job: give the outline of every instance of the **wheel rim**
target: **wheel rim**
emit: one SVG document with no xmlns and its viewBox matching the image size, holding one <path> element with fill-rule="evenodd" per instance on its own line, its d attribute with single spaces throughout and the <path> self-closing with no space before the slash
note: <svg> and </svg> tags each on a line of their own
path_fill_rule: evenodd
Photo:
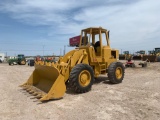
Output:
<svg viewBox="0 0 160 120">
<path fill-rule="evenodd" d="M 119 79 L 122 77 L 122 68 L 121 67 L 117 67 L 116 70 L 116 78 Z"/>
<path fill-rule="evenodd" d="M 25 64 L 25 61 L 21 61 L 21 64 Z"/>
<path fill-rule="evenodd" d="M 90 72 L 86 71 L 88 70 L 83 70 L 79 75 L 79 81 L 80 85 L 84 87 L 88 86 L 91 80 L 91 77 Z"/>
</svg>

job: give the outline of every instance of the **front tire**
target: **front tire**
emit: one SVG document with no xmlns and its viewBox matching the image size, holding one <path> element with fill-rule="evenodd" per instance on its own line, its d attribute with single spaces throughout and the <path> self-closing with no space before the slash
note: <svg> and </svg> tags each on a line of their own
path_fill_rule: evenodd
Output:
<svg viewBox="0 0 160 120">
<path fill-rule="evenodd" d="M 15 64 L 13 62 L 9 62 L 9 65 L 12 66 Z"/>
<path fill-rule="evenodd" d="M 69 80 L 69 84 L 72 90 L 73 90 L 77 93 L 84 93 L 89 91 L 89 89 L 90 91 L 94 81 L 94 73 L 92 67 L 87 64 L 77 64 L 72 70 L 70 74 Z"/>
<path fill-rule="evenodd" d="M 23 61 L 20 61 L 20 65 L 26 65 L 26 61 L 25 60 L 21 60 Z"/>
<path fill-rule="evenodd" d="M 110 64 L 108 68 L 108 77 L 111 83 L 115 84 L 120 83 L 121 83 L 124 77 L 125 70 L 124 65 L 120 62 L 114 62 Z"/>
</svg>

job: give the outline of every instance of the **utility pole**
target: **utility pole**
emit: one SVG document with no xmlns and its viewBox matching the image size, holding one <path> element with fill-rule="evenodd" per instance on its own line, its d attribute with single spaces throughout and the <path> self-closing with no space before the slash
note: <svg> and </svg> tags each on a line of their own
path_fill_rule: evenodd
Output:
<svg viewBox="0 0 160 120">
<path fill-rule="evenodd" d="M 44 56 L 44 46 L 46 45 L 43 45 L 43 58 Z"/>
<path fill-rule="evenodd" d="M 60 57 L 61 55 L 62 49 L 60 47 Z"/>
<path fill-rule="evenodd" d="M 6 62 L 8 60 L 7 53 L 6 51 L 6 55 L 5 60 Z"/>
<path fill-rule="evenodd" d="M 65 44 L 64 47 L 64 51 L 63 55 L 65 55 L 65 51 L 67 50 L 65 50 L 66 48 Z"/>
</svg>

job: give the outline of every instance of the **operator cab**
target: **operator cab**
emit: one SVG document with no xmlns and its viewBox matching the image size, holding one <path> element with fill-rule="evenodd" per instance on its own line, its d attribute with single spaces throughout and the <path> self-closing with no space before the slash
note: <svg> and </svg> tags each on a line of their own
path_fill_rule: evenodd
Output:
<svg viewBox="0 0 160 120">
<path fill-rule="evenodd" d="M 79 47 L 84 48 L 86 46 L 93 47 L 93 48 L 95 52 L 96 56 L 101 56 L 102 54 L 102 50 L 103 48 L 109 46 L 107 47 L 111 46 L 109 44 L 109 31 L 107 31 L 107 30 L 100 27 L 98 28 L 88 28 L 81 31 L 81 38 Z"/>
</svg>

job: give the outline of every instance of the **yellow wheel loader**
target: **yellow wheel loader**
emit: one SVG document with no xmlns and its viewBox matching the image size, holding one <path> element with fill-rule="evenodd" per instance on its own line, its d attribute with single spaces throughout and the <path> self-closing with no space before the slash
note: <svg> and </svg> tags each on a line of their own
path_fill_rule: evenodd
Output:
<svg viewBox="0 0 160 120">
<path fill-rule="evenodd" d="M 150 51 L 148 51 L 149 54 L 148 55 L 144 55 L 143 57 L 143 61 L 148 60 L 151 62 L 160 62 L 160 48 L 154 48 L 154 50 Z"/>
<path fill-rule="evenodd" d="M 108 77 L 111 83 L 115 84 L 117 83 L 121 83 L 124 77 L 124 73 L 125 71 L 124 66 L 121 62 L 117 62 L 117 61 L 119 57 L 119 51 L 115 49 L 111 49 L 110 47 L 109 36 L 109 31 L 100 27 L 90 27 L 92 28 L 87 28 L 82 30 L 81 32 L 81 36 L 80 40 L 79 47 L 73 50 L 72 50 L 59 59 L 57 63 L 49 65 L 39 65 L 35 64 L 35 69 L 32 74 L 27 81 L 27 82 L 20 86 L 31 94 L 35 95 L 35 97 L 40 99 L 40 101 L 44 101 L 52 99 L 57 99 L 62 98 L 66 90 L 66 84 L 74 91 L 78 93 L 83 93 L 87 92 L 92 89 L 91 88 L 95 78 L 102 74 L 104 74 L 108 73 Z M 82 42 L 82 38 L 84 38 L 83 40 Z"/>
</svg>

